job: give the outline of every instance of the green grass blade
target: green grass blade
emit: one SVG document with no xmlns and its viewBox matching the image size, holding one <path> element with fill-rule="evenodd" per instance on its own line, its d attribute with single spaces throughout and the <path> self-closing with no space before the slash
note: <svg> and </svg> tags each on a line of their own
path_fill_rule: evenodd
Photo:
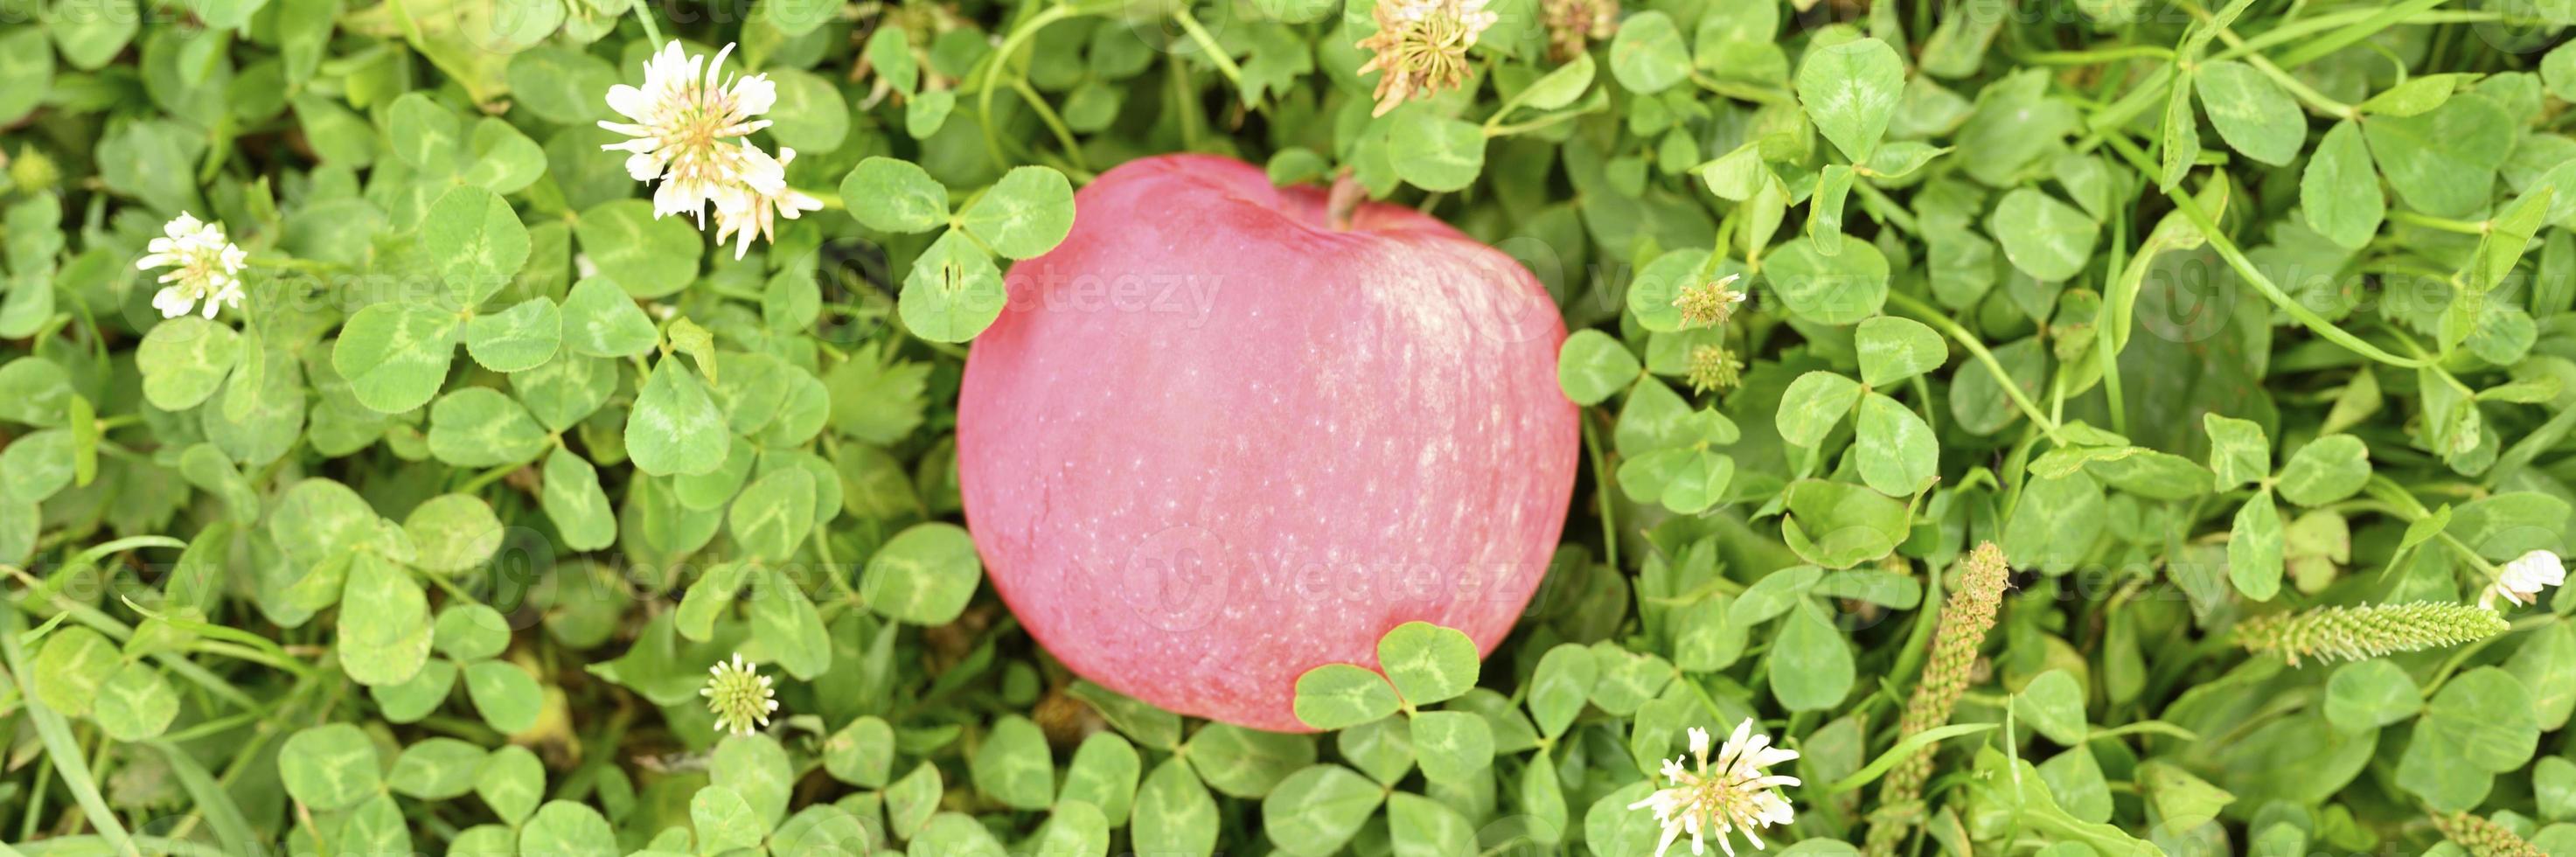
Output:
<svg viewBox="0 0 2576 857">
<path fill-rule="evenodd" d="M 114 854 L 140 855 L 122 824 L 103 798 L 65 718 L 48 708 L 34 693 L 25 693 L 21 701 L 45 748 L 47 757 L 103 842 L 110 846 Z M 11 679 L 25 688 L 28 659 L 19 635 L 24 623 L 14 604 L 0 611 L 0 656 L 4 656 Z"/>
<path fill-rule="evenodd" d="M 183 750 L 163 739 L 145 742 L 163 754 L 172 770 L 223 847 L 229 853 L 246 854 L 255 852 L 257 839 L 250 825 L 228 793 L 203 765 Z"/>
</svg>

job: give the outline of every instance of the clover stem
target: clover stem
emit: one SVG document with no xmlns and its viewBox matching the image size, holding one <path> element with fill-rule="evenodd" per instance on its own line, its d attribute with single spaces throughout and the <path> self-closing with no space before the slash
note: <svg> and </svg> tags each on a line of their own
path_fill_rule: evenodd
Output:
<svg viewBox="0 0 2576 857">
<path fill-rule="evenodd" d="M 2176 51 L 2163 45 L 2141 44 L 2098 49 L 2037 51 L 2015 53 L 2014 58 L 2028 63 L 2048 65 L 2089 65 L 2104 64 L 2130 59 L 2172 60 Z"/>
<path fill-rule="evenodd" d="M 1482 129 L 1482 133 L 1489 138 L 1501 137 L 1543 129 L 1596 111 L 1589 109 L 1578 109 L 1547 114 L 1534 119 L 1512 124 L 1488 124 Z M 1497 118 L 1504 114 L 1497 113 Z"/>
<path fill-rule="evenodd" d="M 2163 191 L 2178 211 L 2201 232 L 2208 245 L 2248 284 L 2273 304 L 2318 335 L 2366 358 L 2400 368 L 2422 368 L 2434 364 L 2433 360 L 2403 358 L 2378 347 L 2343 329 L 2285 293 L 2257 268 L 2219 227 L 2215 219 L 2201 208 L 2189 193 L 2176 188 Z M 2102 139 L 2135 167 L 2150 174 L 2158 169 L 2134 143 L 2120 132 L 2104 134 Z"/>
<path fill-rule="evenodd" d="M 1862 205 L 1872 216 L 1910 236 L 1919 236 L 1921 232 L 1920 224 L 1913 215 L 1878 188 L 1867 182 L 1854 182 L 1853 189 L 1861 198 Z"/>
<path fill-rule="evenodd" d="M 2023 413 L 2053 441 L 2062 446 L 2065 442 L 2055 421 L 2046 416 L 1978 338 L 1941 312 L 1902 292 L 1889 292 L 1888 299 L 1901 305 L 1910 313 L 1943 329 L 1970 351 L 1971 355 L 1986 367 L 2007 395 Z"/>
<path fill-rule="evenodd" d="M 637 2 L 632 5 L 637 19 L 645 31 L 648 43 L 658 48 L 665 43 L 651 10 L 654 4 L 650 2 Z"/>
<path fill-rule="evenodd" d="M 2422 699 L 2432 699 L 2440 689 L 2469 659 L 2491 643 L 2513 633 L 2542 627 L 2557 620 L 2556 615 L 2545 612 L 2513 620 L 2507 631 L 2464 644 L 2439 667 L 2431 679 L 2421 689 Z"/>
<path fill-rule="evenodd" d="M 1694 84 L 1712 93 L 1728 98 L 1778 106 L 1796 105 L 1794 97 L 1783 91 L 1764 87 L 1737 84 L 1718 80 L 1694 70 L 1688 77 Z"/>
<path fill-rule="evenodd" d="M 1356 210 L 1367 195 L 1365 189 L 1354 177 L 1352 170 L 1346 167 L 1337 173 L 1328 193 L 1327 202 L 1328 223 L 1334 231 L 1349 231 L 1352 227 Z"/>
<path fill-rule="evenodd" d="M 2321 15 L 2278 27 L 2208 56 L 2209 61 L 2238 59 L 2280 44 L 2307 39 L 2273 63 L 2278 67 L 2292 70 L 2399 23 L 2424 24 L 2494 20 L 2496 13 L 2434 10 L 2446 0 L 2409 0 L 2403 4 L 2382 9 L 2364 9 Z M 2106 135 L 2164 99 L 2173 78 L 2173 66 L 2162 66 L 2117 102 L 2095 112 L 2086 124 L 2092 131 L 2073 146 L 2077 152 L 2088 152 L 2103 142 Z M 2313 38 L 2310 34 L 2332 29 L 2336 32 Z"/>
<path fill-rule="evenodd" d="M 472 494 L 505 477 L 510 473 L 525 467 L 525 463 L 513 463 L 493 467 L 478 475 L 457 489 L 456 493 Z"/>
<path fill-rule="evenodd" d="M 2247 51 L 2244 55 L 2244 61 L 2314 110 L 2334 118 L 2343 119 L 2353 118 L 2357 112 L 2352 106 L 2326 96 L 2290 75 L 2259 52 Z M 2227 28 L 2221 27 L 2216 32 L 2217 37 L 2231 47 L 2242 48 L 2248 41 Z M 2195 8 L 2194 14 L 2206 14 Z"/>
<path fill-rule="evenodd" d="M 327 273 L 347 270 L 347 266 L 339 263 L 278 256 L 256 256 L 244 260 L 251 266 L 283 269 L 315 273 Z"/>
<path fill-rule="evenodd" d="M 1229 54 L 1201 24 L 1189 10 L 1186 4 L 1175 5 L 1172 15 L 1192 41 L 1206 53 L 1208 59 L 1222 75 L 1240 91 L 1242 84 L 1240 71 Z"/>
<path fill-rule="evenodd" d="M 2107 296 L 2098 305 L 2094 326 L 2095 351 L 2102 375 L 2101 379 L 2113 432 L 2124 434 L 2128 430 L 2118 356 L 2120 331 L 2115 330 L 2113 325 L 2120 310 L 2118 303 Z M 2129 264 L 2127 242 L 2130 234 L 2127 206 L 2115 209 L 2113 239 L 2106 271 L 2125 271 Z"/>
<path fill-rule="evenodd" d="M 1185 150 L 1198 150 L 1201 142 L 1202 111 L 1193 102 L 1197 92 L 1190 82 L 1178 54 L 1166 54 L 1167 71 L 1166 78 L 1170 84 L 1171 103 L 1178 119 Z"/>
<path fill-rule="evenodd" d="M 2484 479 L 2490 488 L 2501 477 L 2518 471 L 2569 434 L 2571 428 L 2576 428 L 2576 409 L 2565 409 L 2553 416 L 2537 429 L 2526 434 L 2498 458 L 2496 464 L 2490 467 Z"/>
<path fill-rule="evenodd" d="M 1612 472 L 1607 467 L 1607 460 L 1603 453 L 1594 421 L 1587 419 L 1582 421 L 1580 433 L 1592 463 L 1595 476 L 1595 491 L 1599 509 L 1606 561 L 1611 568 L 1618 569 L 1618 537 L 1611 491 Z"/>
<path fill-rule="evenodd" d="M 865 602 L 843 573 L 831 549 L 828 538 L 816 538 L 811 541 L 825 571 L 823 576 L 831 587 L 841 598 L 839 603 L 854 606 L 864 606 Z"/>
<path fill-rule="evenodd" d="M 2446 531 L 2436 533 L 2436 538 L 2440 539 L 2458 555 L 2467 560 L 2491 582 L 2500 581 L 2502 572 L 2481 556 L 2471 547 Z"/>
<path fill-rule="evenodd" d="M 2432 216 L 2403 209 L 2392 209 L 2387 212 L 2387 219 L 2393 221 L 2435 230 L 2472 235 L 2482 235 L 2489 231 L 2489 223 L 2481 221 L 2469 221 Z"/>
<path fill-rule="evenodd" d="M 2336 119 L 2353 119 L 2358 113 L 2353 106 L 2332 98 L 2311 87 L 2258 53 L 2248 53 L 2247 62 L 2259 72 L 2271 78 L 2285 90 L 2312 109 Z M 2232 44 L 2243 43 L 2231 32 L 2222 30 L 2220 35 Z"/>
<path fill-rule="evenodd" d="M 1023 78 L 1013 78 L 1010 84 L 1055 136 L 1071 162 L 1085 172 L 1089 172 L 1089 166 L 1080 146 L 1067 125 L 1038 92 Z"/>
<path fill-rule="evenodd" d="M 1044 26 L 1082 13 L 1073 4 L 1060 4 L 1046 8 L 1016 25 L 980 68 L 976 94 L 978 115 L 990 154 L 997 165 L 1007 165 L 992 121 L 991 104 L 995 80 L 1016 53 Z"/>
<path fill-rule="evenodd" d="M 469 604 L 484 605 L 481 599 L 464 590 L 444 575 L 432 572 L 420 571 L 418 576 L 427 580 L 434 586 L 444 592 L 453 599 Z"/>
</svg>

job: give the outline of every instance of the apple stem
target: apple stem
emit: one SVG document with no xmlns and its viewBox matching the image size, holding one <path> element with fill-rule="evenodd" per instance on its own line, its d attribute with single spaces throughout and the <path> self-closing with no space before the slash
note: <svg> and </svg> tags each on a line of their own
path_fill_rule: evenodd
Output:
<svg viewBox="0 0 2576 857">
<path fill-rule="evenodd" d="M 1366 197 L 1366 190 L 1354 177 L 1351 169 L 1345 166 L 1337 174 L 1328 192 L 1327 207 L 1328 219 L 1332 230 L 1347 231 L 1352 227 L 1356 209 Z"/>
</svg>

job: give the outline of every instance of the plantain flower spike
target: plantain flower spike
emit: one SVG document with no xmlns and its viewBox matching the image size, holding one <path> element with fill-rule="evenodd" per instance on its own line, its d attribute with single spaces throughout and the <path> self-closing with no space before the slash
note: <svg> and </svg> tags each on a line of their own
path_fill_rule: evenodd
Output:
<svg viewBox="0 0 2576 857">
<path fill-rule="evenodd" d="M 1899 739 L 1945 725 L 1964 691 L 1974 682 L 1979 649 L 1996 622 L 2010 570 L 2002 550 L 1991 542 L 1982 542 L 1964 560 L 1958 586 L 1949 595 L 1939 616 L 1937 631 L 1922 676 L 1899 719 Z M 1896 810 L 1917 803 L 1932 772 L 1934 756 L 1919 750 L 1889 772 L 1881 784 L 1879 806 Z M 1874 818 L 1867 837 L 1865 854 L 1891 855 L 1912 824 L 1893 817 Z"/>
<path fill-rule="evenodd" d="M 2544 852 L 2504 827 L 2484 817 L 2464 812 L 2446 814 L 2434 813 L 2431 819 L 2445 837 L 2476 857 L 2543 857 Z"/>
<path fill-rule="evenodd" d="M 2505 632 L 2511 624 L 2492 610 L 2461 604 L 2420 602 L 2408 604 L 2318 608 L 2300 612 L 2260 616 L 2242 622 L 2234 632 L 2239 644 L 2251 652 L 2275 652 L 2295 667 L 2305 658 L 2361 660 L 2398 652 L 2449 646 L 2474 641 Z"/>
</svg>

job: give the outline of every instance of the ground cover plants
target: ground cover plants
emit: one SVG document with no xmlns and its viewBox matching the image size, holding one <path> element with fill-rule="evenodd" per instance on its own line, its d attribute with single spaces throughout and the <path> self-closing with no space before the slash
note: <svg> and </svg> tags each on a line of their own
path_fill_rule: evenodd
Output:
<svg viewBox="0 0 2576 857">
<path fill-rule="evenodd" d="M 2576 636 L 2561 558 L 2576 545 L 2576 135 L 2576 8 L 2554 0 L 1378 0 L 749 0 L 0 0 L 0 725 L 0 854 L 1676 854 L 2576 853 Z M 1295 679 L 1292 733 L 1180 716 L 1108 689 L 1052 657 L 991 587 L 959 486 L 959 387 L 975 340 L 1018 304 L 1005 277 L 1067 241 L 1082 189 L 1119 164 L 1171 152 L 1207 153 L 1439 218 L 1526 265 L 1564 321 L 1555 388 L 1580 408 L 1579 472 L 1545 577 L 1488 655 L 1462 630 L 1405 622 Z M 1248 271 L 1208 293 L 1096 292 L 1104 311 L 1203 317 L 1264 282 Z"/>
</svg>

